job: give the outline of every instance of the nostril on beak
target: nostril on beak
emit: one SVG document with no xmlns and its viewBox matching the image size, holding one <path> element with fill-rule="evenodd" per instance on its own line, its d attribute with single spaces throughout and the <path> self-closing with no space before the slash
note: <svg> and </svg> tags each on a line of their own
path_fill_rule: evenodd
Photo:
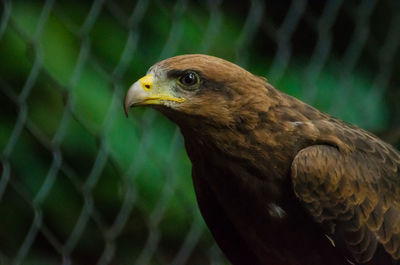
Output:
<svg viewBox="0 0 400 265">
<path fill-rule="evenodd" d="M 149 91 L 152 87 L 153 83 L 153 79 L 152 75 L 148 74 L 150 75 L 147 75 L 138 80 L 139 81 L 141 85 L 144 90 Z"/>
</svg>

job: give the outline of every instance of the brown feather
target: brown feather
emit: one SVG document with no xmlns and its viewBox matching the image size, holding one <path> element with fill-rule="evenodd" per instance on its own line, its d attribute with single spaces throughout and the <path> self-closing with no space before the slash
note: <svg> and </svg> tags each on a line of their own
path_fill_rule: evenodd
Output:
<svg viewBox="0 0 400 265">
<path fill-rule="evenodd" d="M 392 147 L 368 132 L 327 115 L 300 101 L 277 90 L 264 79 L 255 76 L 238 66 L 218 58 L 204 55 L 185 55 L 166 59 L 149 69 L 155 73 L 178 73 L 189 69 L 199 72 L 202 79 L 198 91 L 185 93 L 185 102 L 172 106 L 157 106 L 156 108 L 177 124 L 181 128 L 187 151 L 193 166 L 193 179 L 200 209 L 210 229 L 221 248 L 233 264 L 318 265 L 330 265 L 347 264 L 347 259 L 356 264 L 386 265 L 400 257 L 400 154 Z M 335 244 L 326 238 L 324 234 L 329 234 Z"/>
</svg>

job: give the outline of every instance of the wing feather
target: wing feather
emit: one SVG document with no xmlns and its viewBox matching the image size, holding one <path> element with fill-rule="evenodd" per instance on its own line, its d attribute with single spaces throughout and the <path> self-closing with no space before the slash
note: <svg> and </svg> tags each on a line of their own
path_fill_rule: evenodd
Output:
<svg viewBox="0 0 400 265">
<path fill-rule="evenodd" d="M 317 145 L 305 148 L 298 153 L 292 164 L 292 179 L 294 191 L 299 200 L 314 219 L 325 227 L 332 237 L 340 241 L 352 255 L 354 261 L 360 263 L 368 263 L 374 260 L 374 256 L 379 248 L 383 248 L 393 260 L 398 260 L 400 256 L 400 228 L 399 189 L 400 184 L 399 155 L 387 145 L 365 143 L 357 138 L 359 149 L 344 153 L 335 147 L 326 145 Z"/>
</svg>

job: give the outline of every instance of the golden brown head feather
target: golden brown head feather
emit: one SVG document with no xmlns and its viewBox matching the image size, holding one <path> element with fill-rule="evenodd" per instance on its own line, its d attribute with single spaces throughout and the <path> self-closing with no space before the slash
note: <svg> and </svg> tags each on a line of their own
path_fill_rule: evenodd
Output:
<svg viewBox="0 0 400 265">
<path fill-rule="evenodd" d="M 266 81 L 266 79 L 254 75 L 242 68 L 234 64 L 216 57 L 198 54 L 192 54 L 173 57 L 162 61 L 156 64 L 149 69 L 148 74 L 152 74 L 157 78 L 162 78 L 173 80 L 173 88 L 175 95 L 186 100 L 178 104 L 166 105 L 162 104 L 154 106 L 159 110 L 180 125 L 186 125 L 194 121 L 198 124 L 202 122 L 214 126 L 234 127 L 237 122 L 241 123 L 255 121 L 258 116 L 248 110 L 257 109 L 257 112 L 267 112 L 273 103 L 277 101 L 278 95 L 274 90 Z M 176 85 L 178 79 L 189 71 L 194 71 L 199 75 L 200 83 L 198 87 L 194 90 L 182 88 L 182 86 Z M 185 119 L 181 121 L 176 118 Z"/>
<path fill-rule="evenodd" d="M 197 70 L 202 72 L 206 78 L 220 82 L 228 80 L 232 81 L 236 79 L 242 80 L 248 77 L 248 72 L 244 69 L 239 66 L 225 60 L 215 57 L 207 55 L 199 54 L 192 54 L 188 55 L 182 55 L 169 58 L 165 60 L 161 61 L 150 68 L 150 71 L 155 68 L 162 68 L 167 71 L 172 70 L 178 70 L 183 71 L 189 69 Z"/>
</svg>

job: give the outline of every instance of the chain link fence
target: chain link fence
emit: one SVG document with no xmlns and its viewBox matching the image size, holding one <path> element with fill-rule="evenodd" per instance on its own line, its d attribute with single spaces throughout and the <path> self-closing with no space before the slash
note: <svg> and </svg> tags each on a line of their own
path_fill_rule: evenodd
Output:
<svg viewBox="0 0 400 265">
<path fill-rule="evenodd" d="M 396 1 L 361 0 L 355 1 L 332 0 L 256 1 L 235 3 L 231 1 L 112 1 L 108 0 L 84 1 L 18 1 L 2 0 L 0 4 L 0 153 L 0 264 L 216 264 L 228 264 L 211 237 L 198 211 L 190 176 L 190 166 L 179 130 L 154 110 L 135 108 L 127 120 L 123 114 L 122 99 L 129 85 L 142 76 L 151 65 L 170 56 L 187 53 L 206 53 L 233 61 L 258 75 L 265 76 L 276 87 L 338 117 L 372 131 L 398 147 L 400 136 L 400 3 Z"/>
</svg>

